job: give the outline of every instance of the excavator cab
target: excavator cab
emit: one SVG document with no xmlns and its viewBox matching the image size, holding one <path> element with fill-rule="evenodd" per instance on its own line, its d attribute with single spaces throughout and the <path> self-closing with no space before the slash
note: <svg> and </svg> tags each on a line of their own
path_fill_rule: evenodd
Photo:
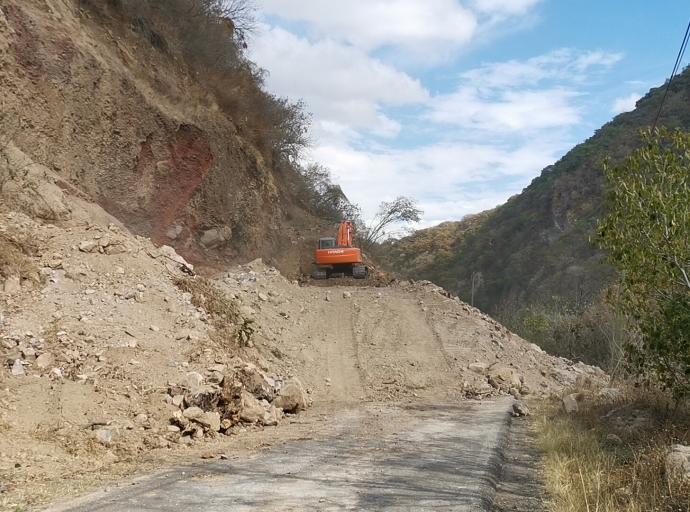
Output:
<svg viewBox="0 0 690 512">
<path fill-rule="evenodd" d="M 332 248 L 336 247 L 336 239 L 332 237 L 325 237 L 327 238 L 323 238 L 319 239 L 318 244 L 318 249 L 325 249 Z"/>
<path fill-rule="evenodd" d="M 353 246 L 352 241 L 354 227 L 352 222 L 346 220 L 341 223 L 338 232 L 338 238 L 330 237 L 325 237 L 318 240 L 315 258 L 316 267 L 312 274 L 313 279 L 326 279 L 336 275 L 351 276 L 357 279 L 364 279 L 368 274 L 368 267 L 363 264 L 360 249 Z"/>
</svg>

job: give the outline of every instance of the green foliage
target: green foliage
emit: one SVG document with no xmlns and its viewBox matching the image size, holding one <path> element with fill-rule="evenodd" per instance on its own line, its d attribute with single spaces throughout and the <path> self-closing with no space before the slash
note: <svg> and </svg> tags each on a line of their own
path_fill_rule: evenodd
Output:
<svg viewBox="0 0 690 512">
<path fill-rule="evenodd" d="M 537 303 L 533 303 L 526 307 L 514 302 L 503 302 L 494 314 L 498 320 L 522 337 L 536 344 L 550 354 L 578 361 L 586 361 L 606 369 L 610 372 L 615 372 L 619 354 L 616 352 L 614 327 L 615 321 L 615 310 L 607 304 L 601 304 L 595 301 L 582 303 L 578 308 L 578 301 L 560 296 L 554 296 Z"/>
<path fill-rule="evenodd" d="M 612 187 L 606 198 L 607 213 L 597 225 L 597 238 L 600 246 L 609 252 L 608 260 L 621 274 L 622 285 L 621 304 L 623 311 L 629 315 L 642 334 L 642 343 L 629 347 L 632 362 L 643 371 L 649 371 L 680 396 L 690 391 L 690 277 L 690 134 L 679 130 L 672 132 L 663 128 L 639 134 L 644 145 L 632 153 L 622 165 L 612 166 L 607 162 L 604 170 L 607 183 Z"/>
<path fill-rule="evenodd" d="M 350 202 L 339 185 L 335 184 L 331 173 L 329 169 L 317 163 L 311 163 L 297 167 L 299 174 L 292 183 L 295 194 L 305 208 L 314 215 L 329 222 L 337 223 L 345 219 L 352 220 L 359 219 L 360 212 L 358 207 Z"/>
</svg>

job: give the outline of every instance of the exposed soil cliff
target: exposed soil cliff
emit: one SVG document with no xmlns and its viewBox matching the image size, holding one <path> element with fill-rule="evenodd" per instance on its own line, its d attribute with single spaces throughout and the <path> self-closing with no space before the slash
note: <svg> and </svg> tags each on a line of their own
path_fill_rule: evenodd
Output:
<svg viewBox="0 0 690 512">
<path fill-rule="evenodd" d="M 315 221 L 293 204 L 282 177 L 274 172 L 265 155 L 243 137 L 242 127 L 218 109 L 211 97 L 190 77 L 172 54 L 163 54 L 144 42 L 134 28 L 110 23 L 121 31 L 106 30 L 68 0 L 0 1 L 0 86 L 2 90 L 2 129 L 25 154 L 52 169 L 90 201 L 96 202 L 123 222 L 133 233 L 151 238 L 154 243 L 172 245 L 191 262 L 210 264 L 243 260 L 261 256 L 289 274 L 299 270 L 298 250 L 306 240 L 297 232 Z"/>
</svg>

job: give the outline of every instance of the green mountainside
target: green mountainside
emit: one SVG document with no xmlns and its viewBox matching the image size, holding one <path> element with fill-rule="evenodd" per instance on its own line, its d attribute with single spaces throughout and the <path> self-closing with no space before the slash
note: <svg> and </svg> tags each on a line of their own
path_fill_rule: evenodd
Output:
<svg viewBox="0 0 690 512">
<path fill-rule="evenodd" d="M 601 289 L 615 280 L 613 269 L 601 261 L 604 254 L 588 241 L 603 210 L 604 193 L 603 160 L 610 156 L 614 163 L 623 159 L 639 144 L 638 131 L 652 125 L 666 88 L 665 84 L 651 91 L 638 102 L 635 111 L 621 114 L 595 132 L 591 138 L 575 147 L 556 163 L 547 167 L 523 191 L 495 209 L 417 232 L 407 237 L 385 243 L 381 250 L 389 268 L 407 278 L 431 280 L 486 312 L 495 314 L 511 303 L 522 309 L 547 301 L 561 301 L 576 309 L 597 298 Z M 686 70 L 672 80 L 658 124 L 673 128 L 690 129 L 690 71 Z"/>
</svg>

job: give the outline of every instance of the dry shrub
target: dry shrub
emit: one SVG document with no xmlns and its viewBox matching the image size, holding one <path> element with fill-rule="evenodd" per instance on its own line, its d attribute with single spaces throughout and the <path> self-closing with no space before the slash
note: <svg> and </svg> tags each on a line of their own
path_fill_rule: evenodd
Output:
<svg viewBox="0 0 690 512">
<path fill-rule="evenodd" d="M 40 283 L 42 280 L 38 264 L 31 257 L 39 255 L 39 246 L 35 241 L 20 233 L 12 230 L 0 231 L 0 277 L 4 278 L 13 277 L 19 277 L 22 279 L 30 279 Z"/>
<path fill-rule="evenodd" d="M 195 306 L 202 309 L 210 315 L 214 329 L 210 335 L 211 340 L 228 349 L 228 341 L 236 342 L 241 340 L 240 336 L 247 321 L 243 319 L 236 304 L 230 299 L 208 279 L 197 276 L 193 278 L 179 278 L 174 281 L 175 285 L 184 292 L 192 293 L 191 303 Z"/>
<path fill-rule="evenodd" d="M 93 0 L 79 0 L 82 7 L 90 9 L 98 21 L 105 25 L 116 23 L 131 27 L 154 48 L 184 64 L 200 86 L 213 96 L 218 106 L 233 122 L 240 136 L 248 140 L 259 149 L 266 159 L 278 168 L 287 165 L 292 166 L 315 144 L 310 134 L 311 118 L 303 101 L 274 96 L 265 90 L 265 82 L 268 72 L 245 57 L 248 37 L 255 33 L 258 27 L 257 6 L 254 0 L 110 0 L 106 2 Z"/>
<path fill-rule="evenodd" d="M 537 426 L 549 499 L 548 508 L 554 512 L 575 510 L 598 511 L 690 511 L 690 483 L 667 478 L 665 467 L 667 448 L 673 444 L 690 445 L 690 405 L 674 402 L 669 394 L 659 391 L 631 387 L 617 400 L 595 399 L 580 404 L 580 412 L 569 416 L 562 412 L 554 413 L 553 407 L 539 409 Z M 643 417 L 649 420 L 635 429 L 618 425 L 611 419 L 619 416 L 627 418 Z"/>
</svg>

